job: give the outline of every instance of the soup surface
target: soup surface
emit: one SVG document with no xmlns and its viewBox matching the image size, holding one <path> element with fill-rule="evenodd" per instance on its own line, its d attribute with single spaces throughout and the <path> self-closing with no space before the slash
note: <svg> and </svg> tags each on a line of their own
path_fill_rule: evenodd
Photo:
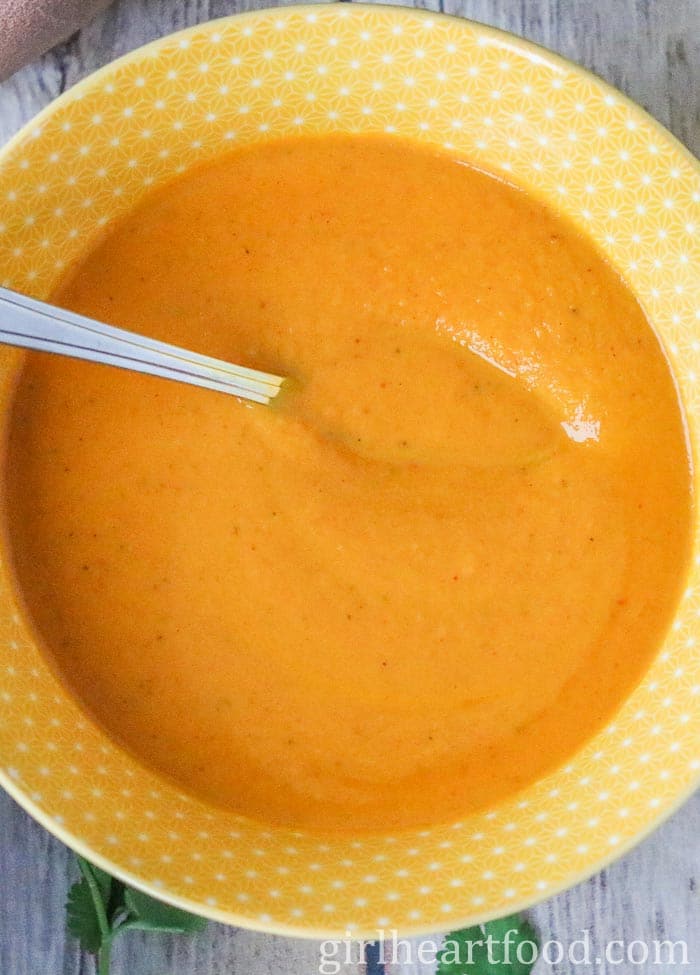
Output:
<svg viewBox="0 0 700 975">
<path fill-rule="evenodd" d="M 685 567 L 690 517 L 689 465 L 681 410 L 663 351 L 634 298 L 590 244 L 537 200 L 447 155 L 385 137 L 340 136 L 262 144 L 210 162 L 152 193 L 99 241 L 54 293 L 55 302 L 111 323 L 298 380 L 275 408 L 247 406 L 230 397 L 105 367 L 39 354 L 29 355 L 17 391 L 9 445 L 7 522 L 19 580 L 38 633 L 64 679 L 104 726 L 138 757 L 196 794 L 262 820 L 327 829 L 379 829 L 447 821 L 510 795 L 564 760 L 602 725 L 641 678 L 669 623 Z"/>
</svg>

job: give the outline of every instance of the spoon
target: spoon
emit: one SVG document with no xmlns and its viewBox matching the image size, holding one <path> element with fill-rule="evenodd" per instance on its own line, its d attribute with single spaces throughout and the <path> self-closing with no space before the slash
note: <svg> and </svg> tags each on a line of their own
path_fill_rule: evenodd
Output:
<svg viewBox="0 0 700 975">
<path fill-rule="evenodd" d="M 222 392 L 261 404 L 269 404 L 278 394 L 285 379 L 281 377 L 233 364 L 139 335 L 130 331 L 110 326 L 0 286 L 0 342 L 24 348 L 51 352 L 71 357 L 107 364 Z"/>
</svg>

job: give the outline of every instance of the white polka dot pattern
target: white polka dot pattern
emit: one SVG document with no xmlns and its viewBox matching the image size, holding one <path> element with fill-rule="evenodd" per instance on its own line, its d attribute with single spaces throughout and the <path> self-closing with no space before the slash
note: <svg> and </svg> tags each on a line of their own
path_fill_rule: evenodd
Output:
<svg viewBox="0 0 700 975">
<path fill-rule="evenodd" d="M 234 146 L 299 132 L 384 131 L 447 147 L 541 195 L 592 236 L 636 291 L 667 346 L 687 407 L 695 443 L 700 371 L 700 172 L 686 152 L 640 110 L 592 76 L 515 38 L 462 21 L 412 10 L 341 5 L 267 10 L 204 25 L 139 50 L 76 86 L 21 133 L 0 156 L 0 278 L 5 285 L 41 295 L 108 221 L 130 207 L 149 186 Z M 52 677 L 16 605 L 8 566 L 0 567 L 0 767 L 7 788 L 49 828 L 93 859 L 158 895 L 204 913 L 250 927 L 308 934 L 371 932 L 381 926 L 421 932 L 512 911 L 574 882 L 632 844 L 691 789 L 700 771 L 700 661 L 696 648 L 700 610 L 700 559 L 697 555 L 672 631 L 651 671 L 616 719 L 563 769 L 495 809 L 447 826 L 390 836 L 327 838 L 265 827 L 206 807 L 153 776 L 114 746 L 80 712 Z M 0 407 L 7 408 L 17 353 L 0 352 Z"/>
</svg>

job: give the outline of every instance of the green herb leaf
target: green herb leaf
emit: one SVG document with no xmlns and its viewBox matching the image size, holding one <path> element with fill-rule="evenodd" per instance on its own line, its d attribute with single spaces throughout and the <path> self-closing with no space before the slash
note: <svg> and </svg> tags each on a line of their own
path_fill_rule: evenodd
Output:
<svg viewBox="0 0 700 975">
<path fill-rule="evenodd" d="M 103 903 L 107 903 L 110 897 L 110 893 L 114 882 L 112 877 L 106 872 L 81 857 L 77 857 L 78 863 L 82 873 L 87 877 L 92 876 L 99 890 Z"/>
<path fill-rule="evenodd" d="M 67 917 L 67 931 L 79 941 L 84 950 L 97 954 L 102 944 L 102 933 L 91 891 L 87 881 L 84 877 L 70 888 L 66 905 Z"/>
<path fill-rule="evenodd" d="M 112 886 L 112 878 L 106 873 L 78 856 L 78 863 L 82 876 L 82 880 L 73 885 L 69 893 L 67 904 L 67 928 L 81 943 L 86 950 L 97 953 L 110 934 L 110 927 L 106 914 L 105 905 L 109 898 Z"/>
<path fill-rule="evenodd" d="M 528 921 L 515 915 L 456 931 L 447 935 L 438 956 L 437 975 L 530 975 L 539 954 L 539 942 L 536 931 Z"/>
<path fill-rule="evenodd" d="M 127 924 L 129 928 L 137 928 L 144 930 L 186 934 L 197 932 L 204 929 L 207 923 L 205 919 L 191 914 L 180 909 L 163 903 L 135 889 L 127 888 L 125 892 L 125 904 L 131 916 Z"/>
<path fill-rule="evenodd" d="M 202 930 L 206 925 L 206 920 L 160 902 L 140 892 L 127 887 L 121 882 L 82 858 L 77 857 L 83 878 L 71 887 L 67 901 L 67 928 L 70 934 L 77 938 L 84 949 L 98 956 L 98 975 L 109 975 L 111 951 L 114 939 L 118 934 L 130 930 L 140 930 L 184 934 Z"/>
<path fill-rule="evenodd" d="M 111 926 L 113 930 L 126 915 L 127 911 L 125 904 L 125 892 L 126 888 L 122 881 L 112 877 L 110 896 L 107 905 L 107 916 Z"/>
</svg>

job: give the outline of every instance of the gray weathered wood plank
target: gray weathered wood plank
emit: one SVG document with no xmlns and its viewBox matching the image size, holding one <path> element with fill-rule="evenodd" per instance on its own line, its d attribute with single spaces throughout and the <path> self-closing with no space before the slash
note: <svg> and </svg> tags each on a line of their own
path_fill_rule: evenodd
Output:
<svg viewBox="0 0 700 975">
<path fill-rule="evenodd" d="M 640 102 L 695 152 L 700 152 L 700 0 L 420 0 L 418 5 L 483 21 L 525 35 L 591 68 Z M 663 938 L 687 940 L 690 966 L 670 969 L 652 965 L 596 966 L 599 975 L 700 972 L 700 795 L 696 797 L 631 854 L 587 882 L 537 907 L 530 913 L 545 939 L 558 937 L 566 944 L 590 927 L 595 942 Z M 8 797 L 0 794 L 0 974 L 5 975 L 89 975 L 94 967 L 63 934 L 63 902 L 74 871 L 71 853 L 27 817 Z M 217 16 L 262 5 L 256 0 L 120 0 L 74 38 L 0 85 L 0 143 L 61 92 L 94 69 L 133 48 L 165 33 Z M 268 975 L 311 975 L 319 970 L 318 943 L 260 935 L 214 925 L 193 940 L 132 935 L 119 949 L 117 970 L 132 975 Z M 435 966 L 402 965 L 400 975 L 430 975 Z M 564 964 L 545 969 L 557 975 L 574 971 Z M 356 975 L 355 968 L 346 968 L 343 975 Z"/>
</svg>

